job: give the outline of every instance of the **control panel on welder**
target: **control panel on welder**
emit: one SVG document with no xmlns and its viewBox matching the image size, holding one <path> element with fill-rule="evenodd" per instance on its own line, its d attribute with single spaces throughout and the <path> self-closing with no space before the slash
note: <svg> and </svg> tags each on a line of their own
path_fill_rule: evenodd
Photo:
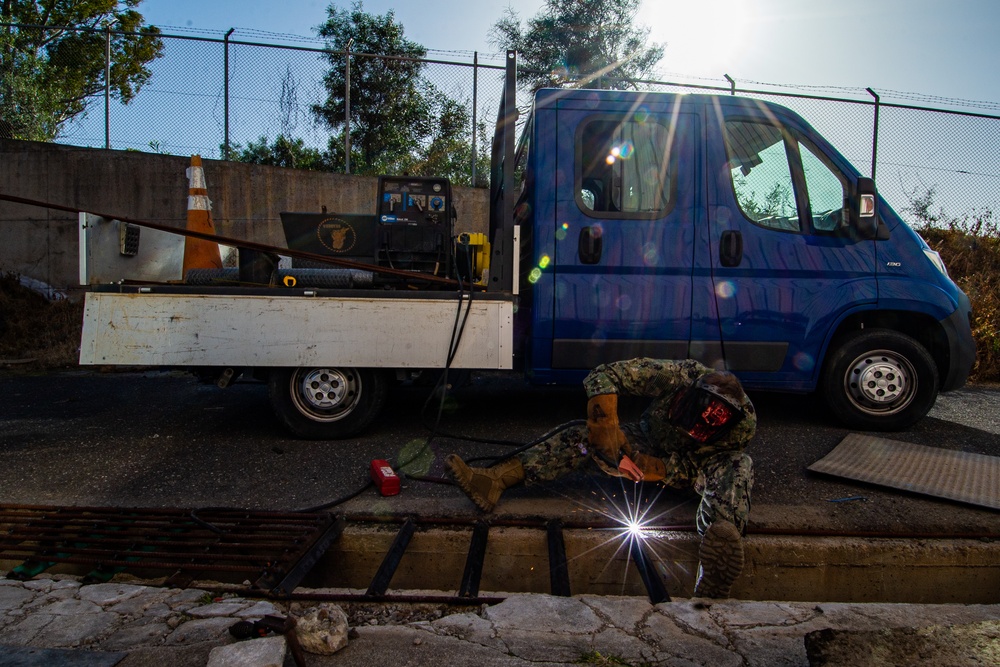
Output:
<svg viewBox="0 0 1000 667">
<path fill-rule="evenodd" d="M 376 261 L 380 265 L 444 276 L 450 275 L 454 212 L 450 182 L 444 178 L 381 176 L 378 181 L 378 200 L 376 246 Z"/>
<path fill-rule="evenodd" d="M 378 182 L 378 195 L 379 207 L 377 212 L 380 224 L 433 225 L 444 226 L 450 230 L 452 205 L 450 181 L 443 178 L 425 178 L 381 176 Z"/>
</svg>

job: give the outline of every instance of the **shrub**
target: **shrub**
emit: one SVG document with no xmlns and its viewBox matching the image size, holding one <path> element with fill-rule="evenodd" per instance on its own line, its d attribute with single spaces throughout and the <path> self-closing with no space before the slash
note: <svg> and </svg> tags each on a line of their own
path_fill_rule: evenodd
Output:
<svg viewBox="0 0 1000 667">
<path fill-rule="evenodd" d="M 62 299 L 51 302 L 33 291 L 21 286 L 19 277 L 13 273 L 0 273 L 0 365 L 14 366 L 28 369 L 69 367 L 77 365 L 83 310 L 82 303 Z"/>
<path fill-rule="evenodd" d="M 972 304 L 973 334 L 977 344 L 977 361 L 972 377 L 976 381 L 1000 382 L 1000 302 L 995 281 L 1000 272 L 1000 225 L 988 209 L 959 219 L 939 216 L 932 222 L 928 221 L 917 229 L 931 247 L 940 253 L 952 278 L 968 295 Z"/>
</svg>

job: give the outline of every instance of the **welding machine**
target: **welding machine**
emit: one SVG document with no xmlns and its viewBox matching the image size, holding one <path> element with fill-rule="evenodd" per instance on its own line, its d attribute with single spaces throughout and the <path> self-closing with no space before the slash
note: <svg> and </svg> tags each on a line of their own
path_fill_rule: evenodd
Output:
<svg viewBox="0 0 1000 667">
<path fill-rule="evenodd" d="M 446 178 L 381 176 L 378 180 L 377 210 L 376 256 L 378 265 L 442 276 L 451 276 L 453 222 L 455 217 L 450 181 Z"/>
</svg>

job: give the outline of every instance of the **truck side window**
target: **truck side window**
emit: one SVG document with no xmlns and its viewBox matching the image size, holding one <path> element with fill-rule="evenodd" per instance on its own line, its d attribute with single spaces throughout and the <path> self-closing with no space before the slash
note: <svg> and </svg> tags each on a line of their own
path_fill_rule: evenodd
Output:
<svg viewBox="0 0 1000 667">
<path fill-rule="evenodd" d="M 665 213 L 670 203 L 674 177 L 670 168 L 669 132 L 665 126 L 649 117 L 642 120 L 626 120 L 602 117 L 585 123 L 577 134 L 577 202 L 582 211 L 607 214 L 617 218 L 646 218 Z"/>
<path fill-rule="evenodd" d="M 847 208 L 845 204 L 846 189 L 843 181 L 806 143 L 798 142 L 810 207 L 813 230 L 823 232 L 834 232 L 847 226 Z"/>
<path fill-rule="evenodd" d="M 729 166 L 737 201 L 744 214 L 752 221 L 761 226 L 784 231 L 801 231 L 801 224 L 798 216 L 786 138 L 780 129 L 769 124 L 746 121 L 726 121 L 725 126 Z"/>
</svg>

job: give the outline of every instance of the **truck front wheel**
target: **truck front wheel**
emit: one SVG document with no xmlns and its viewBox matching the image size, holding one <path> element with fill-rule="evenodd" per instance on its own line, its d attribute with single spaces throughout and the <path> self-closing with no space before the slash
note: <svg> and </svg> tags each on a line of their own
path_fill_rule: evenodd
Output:
<svg viewBox="0 0 1000 667">
<path fill-rule="evenodd" d="M 924 417 L 933 406 L 937 396 L 939 383 L 937 367 L 927 350 L 913 338 L 892 330 L 876 329 L 857 333 L 842 342 L 827 361 L 822 384 L 827 403 L 836 418 L 855 429 L 887 431 L 905 429 Z"/>
<path fill-rule="evenodd" d="M 346 438 L 357 434 L 370 425 L 384 406 L 388 390 L 388 382 L 383 371 L 372 369 L 319 367 L 313 368 L 290 368 L 276 369 L 269 374 L 270 399 L 277 416 L 298 437 L 317 440 Z"/>
</svg>

